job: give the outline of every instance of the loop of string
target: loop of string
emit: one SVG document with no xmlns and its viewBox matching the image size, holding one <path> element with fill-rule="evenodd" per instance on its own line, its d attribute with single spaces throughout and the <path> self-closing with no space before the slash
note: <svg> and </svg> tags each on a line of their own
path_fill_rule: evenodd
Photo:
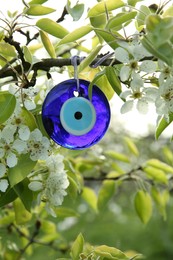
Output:
<svg viewBox="0 0 173 260">
<path fill-rule="evenodd" d="M 74 68 L 74 78 L 76 79 L 77 85 L 77 92 L 79 93 L 80 86 L 79 82 L 78 73 L 78 67 L 77 69 L 78 65 L 78 58 L 80 57 L 76 56 L 73 56 L 71 59 L 71 63 Z"/>
</svg>

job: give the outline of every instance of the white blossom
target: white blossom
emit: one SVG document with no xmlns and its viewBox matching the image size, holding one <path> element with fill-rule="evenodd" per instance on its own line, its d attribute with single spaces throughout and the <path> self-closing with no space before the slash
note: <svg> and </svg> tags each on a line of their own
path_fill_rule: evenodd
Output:
<svg viewBox="0 0 173 260">
<path fill-rule="evenodd" d="M 6 143 L 9 144 L 14 141 L 14 135 L 16 131 L 17 127 L 13 125 L 9 124 L 7 125 L 3 128 L 3 129 L 1 133 L 1 139 L 5 140 Z"/>
<path fill-rule="evenodd" d="M 18 99 L 20 104 L 23 103 L 24 107 L 26 107 L 27 110 L 31 110 L 36 108 L 36 105 L 34 99 L 37 94 L 37 91 L 36 93 L 35 88 L 20 88 L 16 86 L 12 85 L 10 85 L 9 88 L 9 92 L 14 95 Z"/>
<path fill-rule="evenodd" d="M 65 172 L 64 165 L 63 161 L 65 157 L 59 154 L 51 154 L 49 158 L 46 159 L 45 163 L 46 169 L 47 167 L 48 176 L 46 179 L 41 175 L 43 178 L 39 180 L 37 179 L 33 179 L 28 186 L 32 191 L 34 191 L 38 192 L 37 201 L 38 205 L 43 199 L 46 203 L 45 208 L 47 212 L 51 215 L 55 217 L 56 215 L 54 210 L 53 207 L 56 207 L 62 204 L 64 198 L 67 194 L 66 190 L 69 185 L 69 183 L 66 171 Z"/>
<path fill-rule="evenodd" d="M 30 156 L 31 160 L 36 161 L 40 159 L 40 160 L 44 160 L 48 157 L 48 153 L 50 145 L 49 139 L 47 137 L 43 136 L 40 130 L 36 128 L 35 130 L 30 133 L 30 136 L 27 142 L 28 152 L 30 152 Z"/>
<path fill-rule="evenodd" d="M 54 173 L 63 171 L 64 170 L 64 166 L 63 159 L 64 161 L 64 156 L 60 155 L 61 154 L 57 154 L 55 155 L 53 154 L 46 159 L 46 164 L 50 172 Z"/>
<path fill-rule="evenodd" d="M 44 192 L 45 195 L 49 203 L 53 206 L 58 206 L 62 204 L 65 195 L 66 197 L 67 193 L 66 191 L 65 191 L 69 184 L 69 182 L 66 174 L 64 170 L 63 172 L 55 173 L 50 173 L 49 177 L 47 178 L 46 185 Z"/>
<path fill-rule="evenodd" d="M 159 88 L 158 93 L 155 104 L 156 106 L 156 111 L 158 114 L 159 115 L 164 115 L 167 120 L 168 120 L 169 116 L 170 113 L 173 112 L 173 78 L 168 78 Z"/>
<path fill-rule="evenodd" d="M 159 85 L 162 85 L 168 78 L 173 77 L 173 68 L 164 63 L 163 61 L 159 60 L 158 61 L 158 66 L 160 71 L 159 80 Z"/>
<path fill-rule="evenodd" d="M 140 62 L 141 59 L 145 57 L 146 51 L 144 47 L 140 44 L 141 45 L 137 44 L 133 45 L 126 45 L 126 49 L 121 47 L 118 47 L 115 51 L 115 58 L 120 61 L 123 65 L 120 70 L 120 79 L 123 81 L 127 81 L 133 72 L 137 72 L 142 71 L 147 73 L 151 73 L 155 72 L 156 68 L 156 65 L 154 61 L 148 60 L 147 60 Z"/>
<path fill-rule="evenodd" d="M 9 152 L 6 159 L 6 164 L 7 162 L 8 167 L 12 168 L 13 167 L 16 165 L 18 160 L 16 154 L 15 154 L 11 152 Z"/>
<path fill-rule="evenodd" d="M 122 105 L 121 110 L 121 112 L 122 114 L 128 112 L 133 109 L 134 105 L 135 105 L 137 109 L 140 113 L 145 114 L 148 112 L 148 106 L 149 102 L 154 102 L 156 95 L 157 91 L 155 88 L 147 87 L 149 88 L 144 87 L 144 83 L 139 74 L 133 73 L 132 76 L 133 78 L 130 84 L 130 89 L 125 91 L 121 93 L 121 97 L 127 101 Z"/>
<path fill-rule="evenodd" d="M 0 143 L 0 159 L 3 159 L 3 164 L 4 164 L 6 168 L 7 166 L 11 168 L 15 166 L 17 163 L 18 159 L 18 155 L 22 154 L 27 152 L 27 145 L 25 141 L 19 139 L 17 133 L 17 126 L 11 124 L 7 124 L 2 130 L 0 136 L 1 136 Z"/>
<path fill-rule="evenodd" d="M 24 125 L 21 125 L 18 131 L 19 135 L 19 137 L 20 139 L 25 141 L 29 139 L 30 134 L 30 130 L 28 126 Z"/>
</svg>

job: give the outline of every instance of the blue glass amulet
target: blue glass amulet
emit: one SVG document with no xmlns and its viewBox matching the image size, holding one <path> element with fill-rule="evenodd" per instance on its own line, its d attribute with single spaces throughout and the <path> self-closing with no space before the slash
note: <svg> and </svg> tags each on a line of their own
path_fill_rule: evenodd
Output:
<svg viewBox="0 0 173 260">
<path fill-rule="evenodd" d="M 77 88 L 77 79 L 71 79 L 62 82 L 56 85 L 47 95 L 43 104 L 42 111 L 42 118 L 45 129 L 52 140 L 53 139 L 59 145 L 69 149 L 80 150 L 87 148 L 97 143 L 103 137 L 107 130 L 110 122 L 110 108 L 109 103 L 106 97 L 102 91 L 95 85 L 93 85 L 92 92 L 92 101 L 89 100 L 88 93 L 88 89 L 90 82 L 85 80 L 79 79 L 79 87 Z"/>
</svg>

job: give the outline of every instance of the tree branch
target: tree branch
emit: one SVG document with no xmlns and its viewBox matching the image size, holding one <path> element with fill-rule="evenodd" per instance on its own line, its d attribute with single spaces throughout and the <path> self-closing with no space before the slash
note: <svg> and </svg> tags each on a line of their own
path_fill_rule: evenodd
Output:
<svg viewBox="0 0 173 260">
<path fill-rule="evenodd" d="M 48 72 L 52 67 L 56 67 L 71 66 L 72 64 L 71 59 L 65 59 L 59 58 L 55 59 L 52 58 L 48 59 L 43 59 L 42 61 L 38 62 L 33 65 L 32 70 L 36 71 L 41 70 L 46 71 Z M 0 78 L 4 78 L 12 76 L 13 77 L 15 77 L 16 76 L 14 72 L 11 68 L 2 68 L 0 71 Z M 106 66 L 119 64 L 121 63 L 117 60 L 110 59 L 106 59 L 99 65 Z M 19 73 L 17 74 L 21 74 L 22 72 L 21 66 L 19 65 L 18 65 L 14 67 L 15 71 Z M 25 63 L 23 67 L 24 67 L 24 72 L 26 72 L 28 71 L 30 67 L 30 63 L 26 62 Z M 90 65 L 91 66 L 100 61 L 100 58 L 96 58 Z M 77 61 L 78 65 L 80 64 L 80 57 Z"/>
</svg>

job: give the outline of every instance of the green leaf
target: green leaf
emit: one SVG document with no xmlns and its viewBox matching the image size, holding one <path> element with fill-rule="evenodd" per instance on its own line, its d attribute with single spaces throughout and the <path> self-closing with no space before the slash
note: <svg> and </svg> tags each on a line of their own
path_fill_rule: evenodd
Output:
<svg viewBox="0 0 173 260">
<path fill-rule="evenodd" d="M 139 156 L 139 152 L 137 147 L 131 138 L 127 137 L 124 137 L 124 140 L 127 145 L 128 149 L 129 147 L 130 152 L 132 152 L 135 156 Z"/>
<path fill-rule="evenodd" d="M 96 82 L 96 85 L 100 88 L 107 98 L 109 100 L 113 97 L 114 93 L 114 91 L 109 82 L 105 74 L 103 76 L 98 78 Z"/>
<path fill-rule="evenodd" d="M 144 167 L 143 169 L 145 173 L 155 181 L 159 183 L 167 184 L 168 182 L 168 180 L 164 171 L 163 170 L 150 166 L 146 166 L 148 167 Z"/>
<path fill-rule="evenodd" d="M 39 31 L 42 42 L 46 50 L 50 56 L 50 57 L 55 58 L 56 58 L 55 48 L 54 47 L 52 43 L 49 38 L 48 34 L 45 32 L 41 30 Z"/>
<path fill-rule="evenodd" d="M 169 117 L 169 121 L 167 121 L 164 117 L 164 116 L 162 117 L 158 123 L 157 127 L 156 128 L 155 137 L 157 140 L 162 133 L 169 125 L 173 120 L 173 114 L 170 114 Z"/>
<path fill-rule="evenodd" d="M 15 220 L 17 225 L 21 225 L 25 224 L 31 220 L 32 216 L 32 214 L 26 210 L 23 204 L 19 198 L 17 198 L 13 203 L 14 210 L 15 214 Z"/>
<path fill-rule="evenodd" d="M 142 44 L 151 54 L 165 62 L 170 66 L 172 65 L 172 54 L 171 57 L 167 57 L 163 55 L 163 53 L 158 51 L 157 47 L 155 46 L 156 44 L 152 41 L 151 40 L 149 37 L 146 36 L 142 38 L 141 41 Z M 171 58 L 171 62 L 170 60 Z"/>
<path fill-rule="evenodd" d="M 88 187 L 84 187 L 82 193 L 82 197 L 87 203 L 94 211 L 97 211 L 97 198 L 96 194 L 93 189 L 92 189 Z"/>
<path fill-rule="evenodd" d="M 119 79 L 117 75 L 116 76 L 116 72 L 115 70 L 112 66 L 108 66 L 107 68 L 106 66 L 106 76 L 112 88 L 119 97 L 122 91 L 121 90 L 121 84 Z"/>
<path fill-rule="evenodd" d="M 37 16 L 42 15 L 46 15 L 56 11 L 57 10 L 49 7 L 46 7 L 39 4 L 35 4 L 31 5 L 26 11 L 27 16 L 28 15 Z"/>
<path fill-rule="evenodd" d="M 31 65 L 33 61 L 31 52 L 30 51 L 27 46 L 24 46 L 23 49 L 24 56 L 26 61 L 30 63 Z"/>
<path fill-rule="evenodd" d="M 80 233 L 74 242 L 71 249 L 71 253 L 70 254 L 73 260 L 78 260 L 80 259 L 80 255 L 83 251 L 84 243 L 84 239 L 81 233 Z"/>
<path fill-rule="evenodd" d="M 169 199 L 169 191 L 167 190 L 165 190 L 161 192 L 160 193 L 156 187 L 152 187 L 151 192 L 151 194 L 155 202 L 159 212 L 165 221 L 167 216 L 166 213 L 166 206 Z"/>
<path fill-rule="evenodd" d="M 33 0 L 28 3 L 29 5 L 38 4 L 42 4 L 48 1 L 49 0 Z"/>
<path fill-rule="evenodd" d="M 14 95 L 13 95 L 8 92 L 4 91 L 3 93 L 3 90 L 0 94 L 0 109 L 1 107 L 0 112 L 0 124 L 4 123 L 12 114 L 14 111 L 16 104 L 16 99 Z"/>
<path fill-rule="evenodd" d="M 5 55 L 3 56 L 15 57 L 17 56 L 16 53 L 15 49 L 12 45 L 8 44 L 10 43 L 0 42 L 0 54 Z"/>
<path fill-rule="evenodd" d="M 83 26 L 74 30 L 74 31 L 65 36 L 58 44 L 58 45 L 65 44 L 76 41 L 77 40 L 81 38 L 86 35 L 94 29 L 92 27 L 87 25 L 88 26 Z"/>
<path fill-rule="evenodd" d="M 103 182 L 98 194 L 98 198 L 97 205 L 98 209 L 101 210 L 105 209 L 106 206 L 108 202 L 112 197 L 114 195 L 115 189 L 115 182 L 110 180 L 111 181 L 107 180 Z"/>
<path fill-rule="evenodd" d="M 121 153 L 113 151 L 114 150 L 108 150 L 107 152 L 106 150 L 104 154 L 109 157 L 116 160 L 128 163 L 130 162 L 129 157 L 128 157 L 125 155 Z"/>
<path fill-rule="evenodd" d="M 61 39 L 63 38 L 69 33 L 68 30 L 67 30 L 59 24 L 48 18 L 43 18 L 39 20 L 38 20 L 36 24 L 36 26 L 40 28 L 42 30 L 56 37 Z"/>
<path fill-rule="evenodd" d="M 76 199 L 79 192 L 79 188 L 77 183 L 76 182 L 72 177 L 68 176 L 69 184 L 68 189 L 67 190 L 69 195 L 74 199 Z"/>
<path fill-rule="evenodd" d="M 36 127 L 37 129 L 37 125 L 36 120 L 32 113 L 25 108 L 22 108 L 22 110 L 21 115 L 24 123 L 29 127 L 30 131 L 33 131 Z"/>
<path fill-rule="evenodd" d="M 172 167 L 169 165 L 160 161 L 161 160 L 155 159 L 151 159 L 147 161 L 145 165 L 148 166 L 154 167 L 164 171 L 165 172 L 169 173 L 173 173 L 173 167 Z"/>
<path fill-rule="evenodd" d="M 146 17 L 151 14 L 151 12 L 149 8 L 145 5 L 141 5 L 137 16 L 137 23 L 139 27 L 144 25 L 145 23 Z"/>
<path fill-rule="evenodd" d="M 96 57 L 101 49 L 102 47 L 103 46 L 99 45 L 97 47 L 93 49 L 87 57 L 82 61 L 78 67 L 78 71 L 79 73 L 84 70 L 87 66 L 89 66 Z"/>
<path fill-rule="evenodd" d="M 90 21 L 91 25 L 95 28 L 105 28 L 106 22 L 107 22 L 106 13 L 102 13 L 102 14 L 92 17 L 90 17 Z"/>
<path fill-rule="evenodd" d="M 152 202 L 150 194 L 144 191 L 144 190 L 140 190 L 136 193 L 134 202 L 136 211 L 139 217 L 144 224 L 147 224 L 150 219 L 152 215 Z"/>
<path fill-rule="evenodd" d="M 53 234 L 57 232 L 56 224 L 46 219 L 42 219 L 41 224 L 41 231 L 42 231 L 47 234 L 51 234 L 51 233 Z"/>
<path fill-rule="evenodd" d="M 112 33 L 106 30 L 102 29 L 94 28 L 94 29 L 98 36 L 102 38 L 114 51 L 117 47 L 119 47 L 118 43 L 117 42 L 118 37 L 120 40 L 122 37 L 121 38 L 118 36 L 121 36 L 117 33 L 112 34 Z"/>
<path fill-rule="evenodd" d="M 0 207 L 2 207 L 14 201 L 17 197 L 17 195 L 13 188 L 9 188 L 5 193 L 1 193 L 0 200 Z"/>
<path fill-rule="evenodd" d="M 66 7 L 68 13 L 73 17 L 73 21 L 78 21 L 81 17 L 84 11 L 84 4 L 76 4 L 72 9 L 70 6 L 71 4 L 69 0 L 68 1 Z"/>
<path fill-rule="evenodd" d="M 161 59 L 166 62 L 171 67 L 173 63 L 173 59 L 171 54 L 173 51 L 173 47 L 171 41 L 171 40 L 173 36 L 173 17 L 170 17 L 162 18 L 158 15 L 154 14 L 147 16 L 146 22 L 147 34 L 146 38 L 143 39 L 142 42 L 147 49 L 157 57 Z"/>
<path fill-rule="evenodd" d="M 106 0 L 108 1 L 100 2 L 93 7 L 88 11 L 88 17 L 91 17 L 99 15 L 102 13 L 104 13 L 107 11 L 105 10 L 110 11 L 111 11 L 124 6 L 125 5 L 123 1 L 119 0 Z"/>
<path fill-rule="evenodd" d="M 15 213 L 12 211 L 8 211 L 8 214 L 6 214 L 3 216 L 1 216 L 0 221 L 0 227 L 4 228 L 5 226 L 9 226 L 10 224 L 14 222 L 15 218 Z"/>
<path fill-rule="evenodd" d="M 173 16 L 173 6 L 170 6 L 167 10 L 166 9 L 162 15 L 162 17 Z"/>
<path fill-rule="evenodd" d="M 133 11 L 129 13 L 120 13 L 112 18 L 110 19 L 109 20 L 106 26 L 106 29 L 110 30 L 111 29 L 116 28 L 114 27 L 119 27 L 118 30 L 121 29 L 123 24 L 129 22 L 127 21 L 132 21 L 132 19 L 134 19 L 137 13 L 136 11 Z"/>
<path fill-rule="evenodd" d="M 33 195 L 32 191 L 28 188 L 29 183 L 30 183 L 28 178 L 23 179 L 20 183 L 19 183 L 14 186 L 14 189 L 16 193 L 21 200 L 26 210 L 29 211 L 31 210 L 33 199 Z"/>
<path fill-rule="evenodd" d="M 76 210 L 71 209 L 71 208 L 59 207 L 56 209 L 55 210 L 55 211 L 57 215 L 58 218 L 62 218 L 73 217 L 79 217 L 79 215 L 76 211 Z"/>
<path fill-rule="evenodd" d="M 94 78 L 90 83 L 88 89 L 88 95 L 90 100 L 92 100 L 92 94 L 93 86 L 97 81 L 98 79 L 104 75 L 105 71 L 104 70 L 99 72 L 94 76 Z"/>
<path fill-rule="evenodd" d="M 145 0 L 128 0 L 128 5 L 133 6 L 137 5 L 135 4 L 137 3 Z"/>
<path fill-rule="evenodd" d="M 147 31 L 151 32 L 155 32 L 153 31 L 158 27 L 156 26 L 160 24 L 162 20 L 160 16 L 156 14 L 151 14 L 147 17 L 146 22 L 146 27 Z"/>
<path fill-rule="evenodd" d="M 129 260 L 129 259 L 123 252 L 118 249 L 113 247 L 109 247 L 105 245 L 100 245 L 102 246 L 98 246 L 94 249 L 94 253 L 98 256 L 101 256 L 101 259 L 110 260 L 108 259 L 117 260 Z"/>
<path fill-rule="evenodd" d="M 37 126 L 42 133 L 42 135 L 46 136 L 47 138 L 51 138 L 50 137 L 47 133 L 44 127 L 42 120 L 42 115 L 41 114 L 37 114 L 35 117 Z"/>
<path fill-rule="evenodd" d="M 8 176 L 10 183 L 11 187 L 12 187 L 23 180 L 24 179 L 25 179 L 28 174 L 32 171 L 36 164 L 36 162 L 31 160 L 29 156 L 29 154 L 21 154 L 19 158 L 16 166 L 12 168 L 9 168 L 8 175 Z"/>
<path fill-rule="evenodd" d="M 173 165 L 173 154 L 171 150 L 171 149 L 166 146 L 165 147 L 164 146 L 162 150 L 165 158 L 165 160 L 166 160 L 168 164 Z"/>
</svg>

